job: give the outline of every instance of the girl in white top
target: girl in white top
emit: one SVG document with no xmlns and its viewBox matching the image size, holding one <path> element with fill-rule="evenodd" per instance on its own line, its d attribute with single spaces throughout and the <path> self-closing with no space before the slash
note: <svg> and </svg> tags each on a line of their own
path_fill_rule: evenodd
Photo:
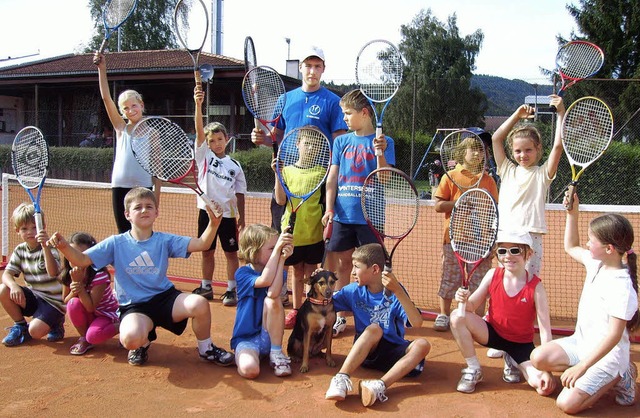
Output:
<svg viewBox="0 0 640 418">
<path fill-rule="evenodd" d="M 542 255 L 542 235 L 547 232 L 545 217 L 545 204 L 547 191 L 556 174 L 562 152 L 561 131 L 565 110 L 562 100 L 558 95 L 551 95 L 550 104 L 557 107 L 557 122 L 554 143 L 547 160 L 543 165 L 538 165 L 543 155 L 543 149 L 540 134 L 533 124 L 529 123 L 516 126 L 521 119 L 529 119 L 534 117 L 534 108 L 527 105 L 520 106 L 495 132 L 492 137 L 493 153 L 501 181 L 499 193 L 498 205 L 501 224 L 529 232 L 533 241 L 533 253 L 527 262 L 526 268 L 531 274 L 540 276 Z M 505 147 L 505 139 L 512 152 L 513 162 L 507 158 Z"/>
<path fill-rule="evenodd" d="M 133 90 L 125 90 L 118 97 L 118 108 L 111 97 L 107 77 L 105 56 L 97 52 L 92 60 L 98 69 L 100 93 L 107 113 L 116 135 L 115 155 L 111 182 L 113 211 L 119 233 L 123 233 L 131 229 L 131 225 L 125 216 L 124 197 L 133 187 L 145 187 L 150 189 L 154 186 L 155 195 L 159 205 L 160 197 L 161 182 L 154 178 L 143 169 L 135 158 L 131 149 L 130 133 L 137 122 L 143 117 L 144 109 L 144 103 L 140 94 Z"/>
<path fill-rule="evenodd" d="M 634 239 L 633 228 L 626 218 L 618 214 L 609 213 L 593 219 L 589 225 L 587 249 L 581 248 L 578 227 L 578 201 L 576 195 L 572 210 L 567 211 L 564 244 L 566 253 L 586 267 L 586 277 L 579 304 L 575 332 L 571 336 L 551 341 L 536 348 L 531 355 L 532 365 L 541 370 L 563 372 L 560 378 L 563 388 L 556 401 L 558 407 L 566 413 L 575 414 L 591 406 L 604 394 L 615 385 L 616 402 L 621 405 L 631 405 L 635 403 L 637 368 L 630 358 L 629 331 L 638 326 L 637 255 L 631 250 Z"/>
</svg>

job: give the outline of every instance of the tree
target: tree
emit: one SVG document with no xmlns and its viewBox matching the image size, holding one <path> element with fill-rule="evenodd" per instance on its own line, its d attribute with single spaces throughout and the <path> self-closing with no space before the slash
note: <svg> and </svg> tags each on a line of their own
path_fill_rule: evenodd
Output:
<svg viewBox="0 0 640 418">
<path fill-rule="evenodd" d="M 151 1 L 139 1 L 133 14 L 120 29 L 121 47 L 122 51 L 165 49 L 178 47 L 177 40 L 172 30 L 174 2 L 166 0 L 155 0 Z M 97 50 L 102 42 L 104 35 L 104 30 L 102 18 L 102 10 L 105 0 L 89 0 L 91 15 L 95 22 L 96 32 L 86 49 L 86 53 Z M 113 34 L 107 47 L 113 51 L 117 50 L 117 33 Z"/>
<path fill-rule="evenodd" d="M 468 36 L 461 37 L 457 26 L 457 18 L 454 13 L 444 24 L 433 16 L 429 10 L 419 12 L 410 25 L 401 25 L 402 42 L 398 45 L 406 61 L 404 80 L 389 110 L 389 125 L 397 130 L 408 131 L 412 125 L 414 86 L 416 99 L 416 130 L 429 133 L 439 128 L 478 126 L 482 125 L 483 114 L 487 107 L 486 98 L 480 90 L 471 87 L 472 72 L 475 68 L 475 60 L 483 40 L 483 33 L 479 30 Z"/>
</svg>

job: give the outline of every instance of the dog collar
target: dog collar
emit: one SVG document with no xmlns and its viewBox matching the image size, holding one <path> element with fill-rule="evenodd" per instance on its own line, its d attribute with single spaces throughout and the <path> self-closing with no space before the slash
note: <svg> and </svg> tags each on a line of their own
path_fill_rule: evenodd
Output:
<svg viewBox="0 0 640 418">
<path fill-rule="evenodd" d="M 308 296 L 308 300 L 313 304 L 317 305 L 321 305 L 325 306 L 332 302 L 332 298 L 324 299 L 317 299 L 309 297 Z"/>
</svg>

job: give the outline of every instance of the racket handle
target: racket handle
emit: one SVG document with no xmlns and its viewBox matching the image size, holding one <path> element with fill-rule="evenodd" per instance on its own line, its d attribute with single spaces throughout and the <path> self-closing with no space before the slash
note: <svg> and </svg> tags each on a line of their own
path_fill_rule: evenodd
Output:
<svg viewBox="0 0 640 418">
<path fill-rule="evenodd" d="M 574 199 L 574 195 L 577 191 L 577 188 L 578 184 L 576 181 L 572 181 L 568 187 L 568 197 L 566 209 L 568 210 L 572 210 L 573 208 Z"/>
<path fill-rule="evenodd" d="M 100 48 L 98 49 L 98 53 L 101 54 L 103 53 L 106 47 L 109 40 L 109 38 L 105 36 L 102 43 L 101 44 Z"/>
<path fill-rule="evenodd" d="M 383 126 L 379 125 L 376 127 L 376 131 L 374 141 L 379 137 L 382 135 L 382 127 Z M 379 148 L 375 148 L 375 155 L 378 156 L 382 156 L 383 154 L 382 150 Z"/>
<path fill-rule="evenodd" d="M 461 302 L 458 304 L 459 316 L 464 318 L 466 315 L 466 302 Z M 468 289 L 468 287 L 464 286 L 463 285 L 462 289 Z"/>
<path fill-rule="evenodd" d="M 195 81 L 197 86 L 201 86 L 202 82 L 201 74 L 199 70 L 195 70 L 194 73 Z"/>
<path fill-rule="evenodd" d="M 208 198 L 205 194 L 201 194 L 203 195 L 199 195 L 202 200 L 212 211 L 216 217 L 220 217 L 223 213 L 221 208 L 217 202 L 215 203 Z"/>
<path fill-rule="evenodd" d="M 556 113 L 557 111 L 557 110 L 556 106 L 552 105 L 550 105 L 550 110 L 552 113 Z M 563 97 L 564 93 L 564 90 L 561 90 L 557 93 L 559 97 Z"/>
<path fill-rule="evenodd" d="M 44 228 L 42 214 L 39 212 L 38 212 L 34 214 L 34 216 L 36 225 L 36 229 L 38 233 L 42 231 Z"/>
<path fill-rule="evenodd" d="M 290 216 L 288 225 L 289 233 L 292 233 L 292 235 L 294 230 L 297 214 L 297 212 L 292 212 Z"/>
</svg>

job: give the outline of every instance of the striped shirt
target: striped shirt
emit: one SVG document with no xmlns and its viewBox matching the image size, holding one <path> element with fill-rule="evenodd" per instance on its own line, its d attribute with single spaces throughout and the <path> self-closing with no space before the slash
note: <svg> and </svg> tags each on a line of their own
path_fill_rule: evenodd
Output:
<svg viewBox="0 0 640 418">
<path fill-rule="evenodd" d="M 103 271 L 98 271 L 90 284 L 86 286 L 87 293 L 90 293 L 93 287 L 104 284 L 106 284 L 102 297 L 95 309 L 95 315 L 106 317 L 115 322 L 119 320 L 119 317 L 117 311 L 119 306 L 112 288 L 109 274 Z"/>
<path fill-rule="evenodd" d="M 46 270 L 46 265 L 44 253 L 41 246 L 31 250 L 27 243 L 23 242 L 15 248 L 5 269 L 12 275 L 16 277 L 22 274 L 27 287 L 37 296 L 45 301 L 64 314 L 66 311 L 66 306 L 63 301 L 62 292 L 62 284 L 58 281 L 56 277 L 50 277 Z M 60 258 L 57 250 L 51 248 L 51 252 L 59 267 L 60 264 Z"/>
</svg>

